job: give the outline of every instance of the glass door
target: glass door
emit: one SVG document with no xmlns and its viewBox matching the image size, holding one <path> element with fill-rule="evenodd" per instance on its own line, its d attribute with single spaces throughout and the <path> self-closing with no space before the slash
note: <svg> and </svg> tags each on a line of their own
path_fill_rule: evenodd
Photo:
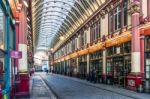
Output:
<svg viewBox="0 0 150 99">
<path fill-rule="evenodd" d="M 122 82 L 124 70 L 123 61 L 123 57 L 122 56 L 120 57 L 114 57 L 113 60 L 114 66 L 113 70 L 114 84 L 122 85 Z"/>
<path fill-rule="evenodd" d="M 147 51 L 146 55 L 145 64 L 146 65 L 145 68 L 145 75 L 146 79 L 150 80 L 150 52 L 148 53 Z"/>
<path fill-rule="evenodd" d="M 124 56 L 124 71 L 123 76 L 123 80 L 122 84 L 123 82 L 123 87 L 126 87 L 127 81 L 126 76 L 127 78 L 127 76 L 131 71 L 131 55 L 129 56 Z"/>
</svg>

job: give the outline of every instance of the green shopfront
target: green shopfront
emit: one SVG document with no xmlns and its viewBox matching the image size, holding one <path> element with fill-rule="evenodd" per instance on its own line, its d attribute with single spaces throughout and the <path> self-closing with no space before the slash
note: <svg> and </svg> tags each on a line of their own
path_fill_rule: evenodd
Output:
<svg viewBox="0 0 150 99">
<path fill-rule="evenodd" d="M 14 62 L 10 57 L 10 50 L 15 50 L 15 25 L 13 20 L 14 20 L 13 14 L 12 14 L 9 2 L 8 0 L 0 0 L 0 99 L 2 99 L 2 96 L 5 99 L 10 99 L 10 94 L 13 83 L 12 69 L 15 63 Z"/>
</svg>

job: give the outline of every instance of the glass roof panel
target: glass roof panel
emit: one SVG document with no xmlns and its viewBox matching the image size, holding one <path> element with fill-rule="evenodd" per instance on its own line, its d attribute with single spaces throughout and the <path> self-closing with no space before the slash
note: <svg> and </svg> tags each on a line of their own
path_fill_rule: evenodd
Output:
<svg viewBox="0 0 150 99">
<path fill-rule="evenodd" d="M 43 49 L 45 44 L 45 48 L 46 50 L 52 39 L 56 34 L 59 30 L 66 17 L 71 9 L 72 8 L 70 7 L 74 5 L 75 0 L 63 0 L 63 3 L 62 1 L 61 3 L 62 0 L 44 0 L 43 4 L 45 5 L 42 6 L 43 8 L 42 12 L 39 12 L 43 14 L 40 16 L 42 16 L 40 24 L 39 34 L 38 43 L 37 47 L 38 49 L 42 47 Z M 68 5 L 72 5 L 70 6 Z"/>
</svg>

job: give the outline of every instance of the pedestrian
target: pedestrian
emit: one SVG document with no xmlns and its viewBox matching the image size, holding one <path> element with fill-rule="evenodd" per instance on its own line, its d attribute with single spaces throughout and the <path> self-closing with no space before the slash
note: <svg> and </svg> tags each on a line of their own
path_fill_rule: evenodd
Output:
<svg viewBox="0 0 150 99">
<path fill-rule="evenodd" d="M 46 69 L 46 73 L 48 74 L 48 69 Z"/>
</svg>

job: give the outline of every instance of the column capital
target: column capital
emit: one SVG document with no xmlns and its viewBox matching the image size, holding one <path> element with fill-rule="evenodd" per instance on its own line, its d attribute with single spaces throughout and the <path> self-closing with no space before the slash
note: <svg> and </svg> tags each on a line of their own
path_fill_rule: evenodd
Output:
<svg viewBox="0 0 150 99">
<path fill-rule="evenodd" d="M 131 3 L 129 11 L 130 15 L 131 15 L 135 13 L 140 13 L 140 2 L 139 1 L 135 1 Z"/>
</svg>

